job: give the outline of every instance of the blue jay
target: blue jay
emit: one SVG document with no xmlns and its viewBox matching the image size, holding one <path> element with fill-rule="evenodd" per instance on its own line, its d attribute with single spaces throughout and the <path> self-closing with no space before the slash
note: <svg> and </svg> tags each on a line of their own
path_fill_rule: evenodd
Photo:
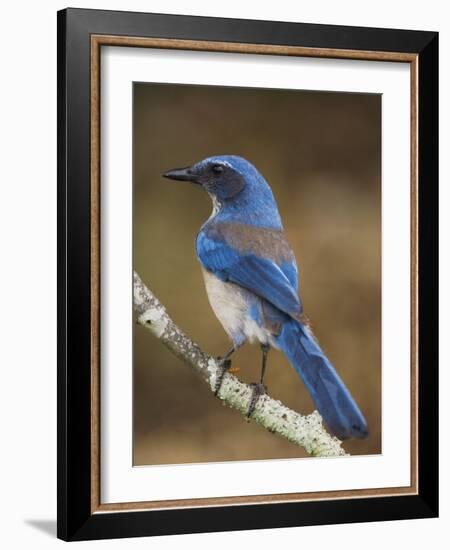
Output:
<svg viewBox="0 0 450 550">
<path fill-rule="evenodd" d="M 253 392 L 247 416 L 252 414 L 259 396 L 265 393 L 264 376 L 270 346 L 282 351 L 304 383 L 327 426 L 340 440 L 352 437 L 363 438 L 368 435 L 366 422 L 350 393 L 315 339 L 304 315 L 302 302 L 298 294 L 298 275 L 295 257 L 286 239 L 275 199 L 267 182 L 254 166 L 242 157 L 225 155 L 207 158 L 189 167 L 170 170 L 162 175 L 166 178 L 191 182 L 199 185 L 212 197 L 213 213 L 202 226 L 196 238 L 196 252 L 201 265 L 210 305 L 233 343 L 233 347 L 220 361 L 221 371 L 216 388 L 218 393 L 225 372 L 230 365 L 230 355 L 245 342 L 259 341 L 262 351 L 262 365 L 259 384 L 253 384 Z"/>
</svg>

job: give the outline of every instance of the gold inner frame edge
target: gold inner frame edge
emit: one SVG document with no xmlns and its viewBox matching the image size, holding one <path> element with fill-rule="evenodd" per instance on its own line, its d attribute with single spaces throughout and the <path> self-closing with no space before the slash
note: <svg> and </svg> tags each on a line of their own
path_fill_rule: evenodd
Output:
<svg viewBox="0 0 450 550">
<path fill-rule="evenodd" d="M 90 109 L 91 125 L 90 129 L 91 239 L 91 513 L 119 512 L 123 511 L 185 508 L 274 503 L 367 498 L 412 495 L 418 494 L 418 192 L 418 55 L 407 53 L 273 45 L 139 37 L 93 34 L 91 38 L 90 73 Z M 100 496 L 100 309 L 100 106 L 100 51 L 102 46 L 136 47 L 215 52 L 363 60 L 399 62 L 410 64 L 411 107 L 410 111 L 411 189 L 410 199 L 411 249 L 410 281 L 411 287 L 411 446 L 410 462 L 411 484 L 406 487 L 374 488 L 348 490 L 224 497 L 113 503 L 101 503 Z"/>
</svg>

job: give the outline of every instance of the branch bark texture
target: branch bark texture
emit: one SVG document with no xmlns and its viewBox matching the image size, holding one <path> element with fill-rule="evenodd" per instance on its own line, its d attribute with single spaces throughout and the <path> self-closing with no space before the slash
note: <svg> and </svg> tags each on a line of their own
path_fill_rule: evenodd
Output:
<svg viewBox="0 0 450 550">
<path fill-rule="evenodd" d="M 147 329 L 156 337 L 172 352 L 197 372 L 199 376 L 208 386 L 210 391 L 214 392 L 216 379 L 221 371 L 215 358 L 207 354 L 180 329 L 169 316 L 161 303 L 144 284 L 135 271 L 134 276 L 134 307 L 138 323 Z M 268 395 L 264 395 L 259 398 L 251 418 L 265 429 L 286 439 L 292 443 L 305 449 L 308 454 L 321 457 L 342 456 L 346 454 L 341 445 L 341 441 L 327 432 L 323 426 L 320 414 L 316 410 L 311 414 L 304 416 L 290 409 Z M 229 373 L 225 373 L 218 397 L 224 403 L 245 416 L 251 399 L 252 387 Z"/>
</svg>

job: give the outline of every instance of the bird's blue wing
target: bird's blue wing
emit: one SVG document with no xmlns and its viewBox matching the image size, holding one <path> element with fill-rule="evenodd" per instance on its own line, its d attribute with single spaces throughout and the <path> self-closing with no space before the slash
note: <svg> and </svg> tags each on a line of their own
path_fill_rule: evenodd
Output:
<svg viewBox="0 0 450 550">
<path fill-rule="evenodd" d="M 237 284 L 256 294 L 283 312 L 294 318 L 298 318 L 302 312 L 302 306 L 295 288 L 281 268 L 271 259 L 252 253 L 240 251 L 230 245 L 224 240 L 210 237 L 206 232 L 201 231 L 198 236 L 196 244 L 197 254 L 204 268 L 213 273 L 221 280 Z M 291 269 L 295 269 L 295 262 Z"/>
</svg>

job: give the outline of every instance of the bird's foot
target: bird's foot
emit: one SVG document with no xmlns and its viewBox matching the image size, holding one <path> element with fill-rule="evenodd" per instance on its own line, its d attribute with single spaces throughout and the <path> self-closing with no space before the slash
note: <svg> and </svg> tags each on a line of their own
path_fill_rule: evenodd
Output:
<svg viewBox="0 0 450 550">
<path fill-rule="evenodd" d="M 230 370 L 232 362 L 230 359 L 218 357 L 217 360 L 219 371 L 216 379 L 214 391 L 214 395 L 217 397 L 221 387 L 225 373 Z"/>
<path fill-rule="evenodd" d="M 262 383 L 252 383 L 252 394 L 249 406 L 246 415 L 247 419 L 249 419 L 253 413 L 257 404 L 259 397 L 267 393 L 267 387 Z"/>
</svg>

